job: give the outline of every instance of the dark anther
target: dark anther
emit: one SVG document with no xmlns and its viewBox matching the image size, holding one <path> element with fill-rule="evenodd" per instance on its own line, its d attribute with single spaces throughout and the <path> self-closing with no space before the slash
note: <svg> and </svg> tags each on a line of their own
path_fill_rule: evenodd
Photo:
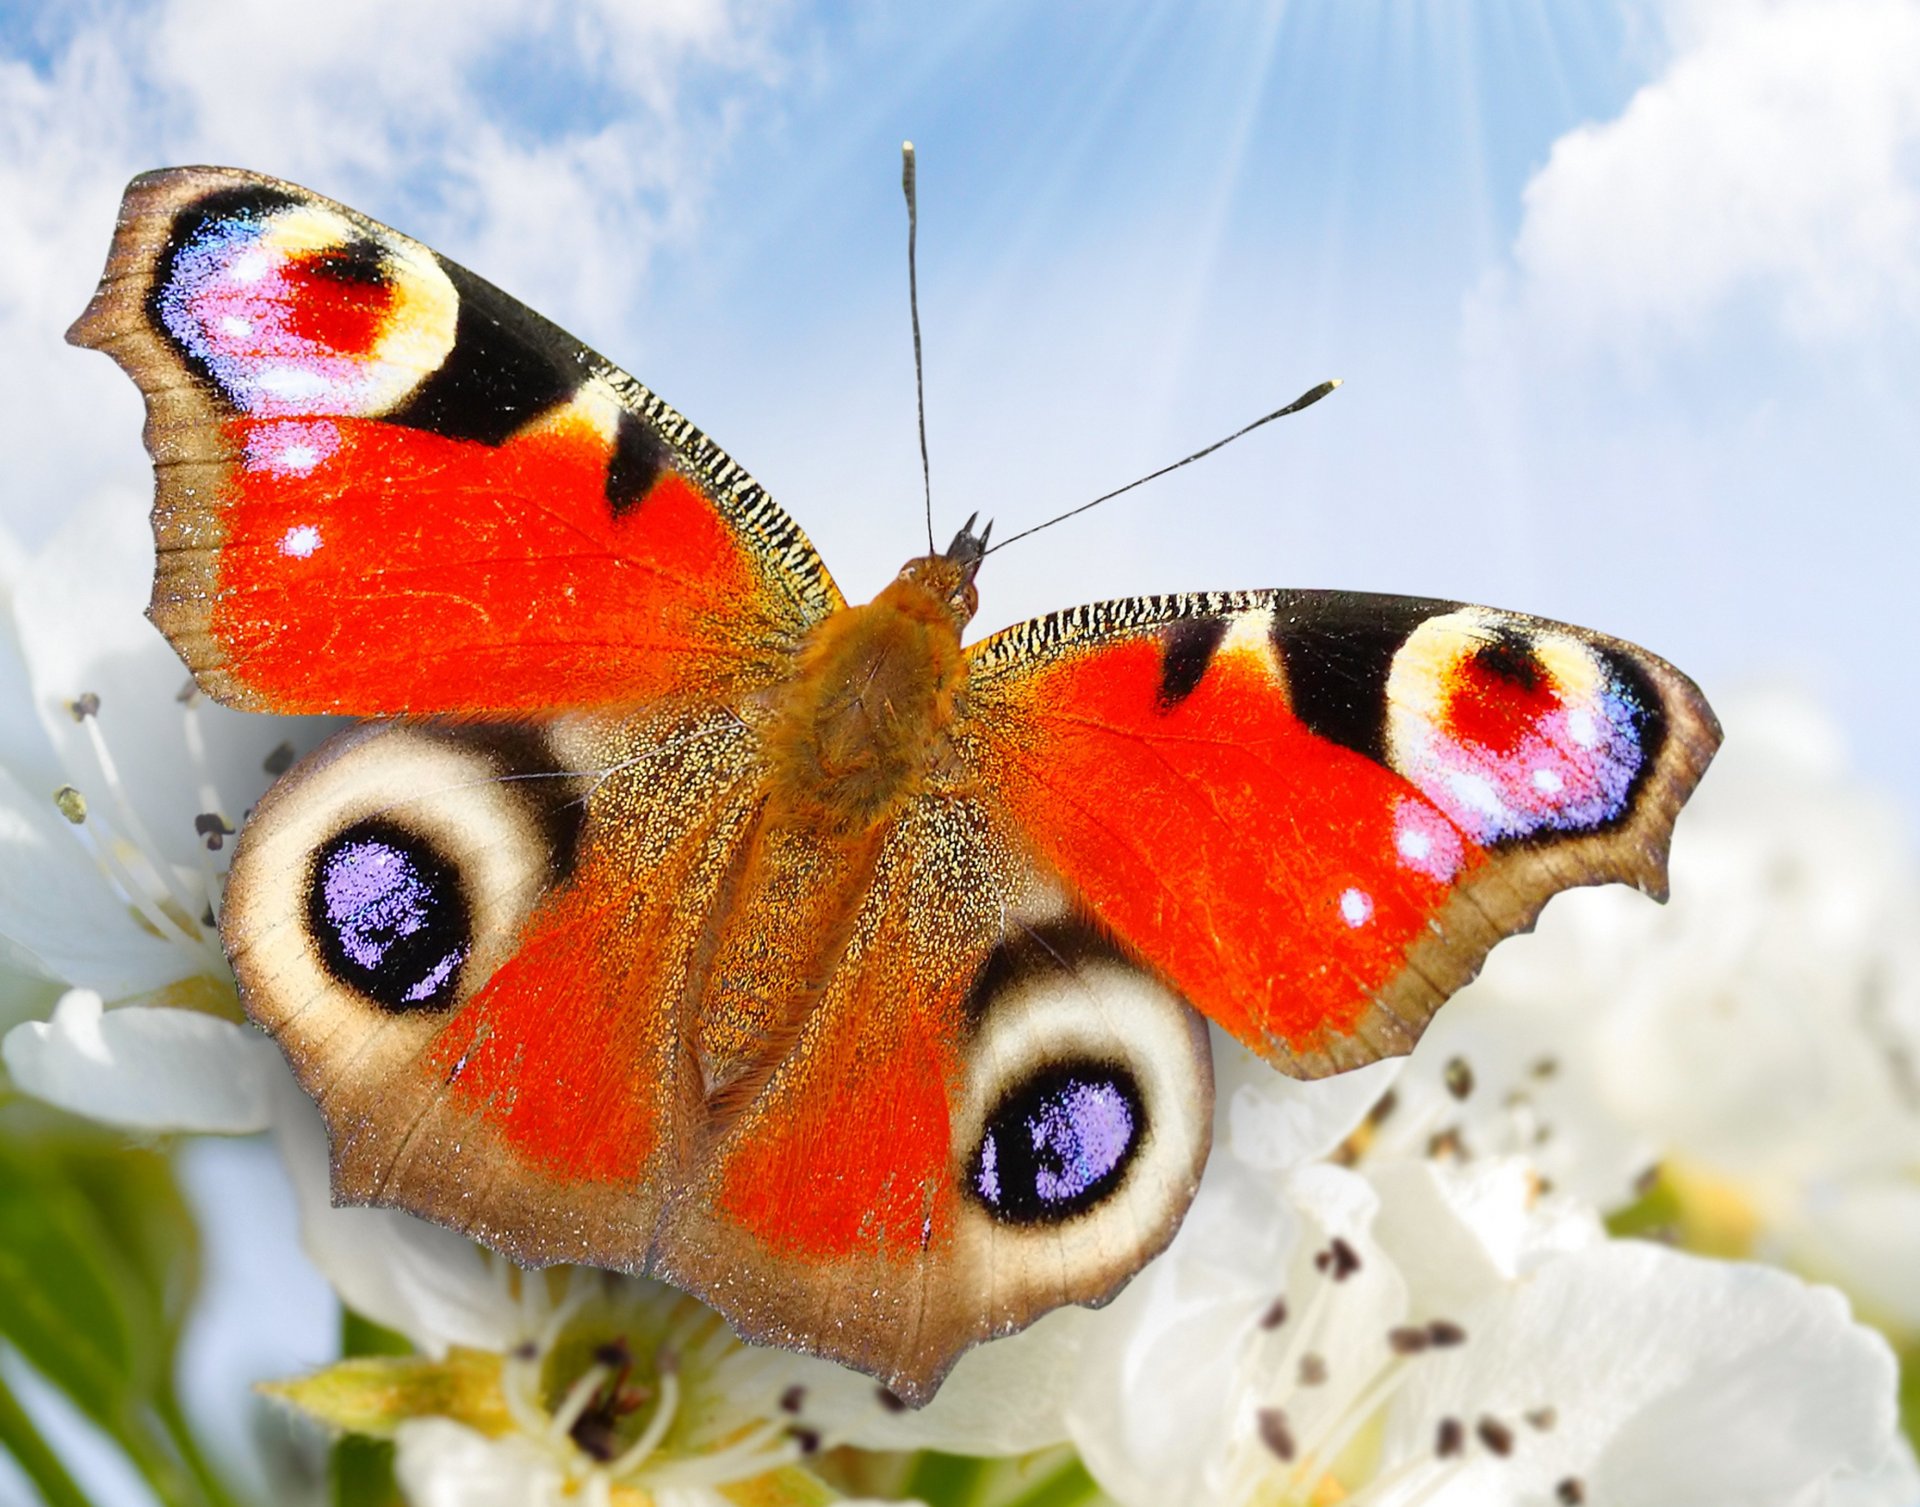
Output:
<svg viewBox="0 0 1920 1507">
<path fill-rule="evenodd" d="M 1579 1478 L 1569 1477 L 1558 1482 L 1555 1491 L 1557 1500 L 1569 1507 L 1579 1507 L 1585 1500 L 1585 1492 L 1583 1483 Z"/>
<path fill-rule="evenodd" d="M 1474 1087 L 1474 1076 L 1470 1066 L 1464 1058 L 1455 1056 L 1446 1063 L 1444 1071 L 1444 1082 L 1449 1093 L 1458 1100 L 1464 1100 L 1472 1094 Z"/>
<path fill-rule="evenodd" d="M 890 1389 L 883 1386 L 877 1389 L 878 1398 L 881 1406 L 887 1412 L 897 1414 L 904 1412 L 907 1408 L 908 1404 Z"/>
<path fill-rule="evenodd" d="M 1543 1080 L 1552 1078 L 1558 1073 L 1560 1064 L 1556 1058 L 1549 1055 L 1539 1059 L 1532 1065 L 1531 1072 L 1535 1078 Z"/>
<path fill-rule="evenodd" d="M 1344 1239 L 1335 1236 L 1330 1246 L 1331 1264 L 1331 1276 L 1335 1282 L 1343 1281 L 1361 1268 L 1362 1263 L 1358 1255 Z"/>
<path fill-rule="evenodd" d="M 1448 1417 L 1441 1420 L 1437 1428 L 1435 1452 L 1441 1458 L 1449 1458 L 1459 1455 L 1465 1447 L 1465 1429 L 1458 1419 Z"/>
<path fill-rule="evenodd" d="M 784 1390 L 779 1399 L 779 1408 L 789 1414 L 797 1415 L 803 1410 L 807 1390 L 802 1385 L 794 1384 Z"/>
<path fill-rule="evenodd" d="M 1659 1164 L 1655 1163 L 1644 1169 L 1636 1178 L 1633 1187 L 1637 1196 L 1644 1197 L 1652 1193 L 1660 1181 L 1661 1171 Z"/>
<path fill-rule="evenodd" d="M 538 1357 L 538 1346 L 530 1340 L 517 1345 L 512 1352 L 512 1358 L 523 1361 L 531 1361 Z"/>
<path fill-rule="evenodd" d="M 236 829 L 217 813 L 201 813 L 195 816 L 194 825 L 196 834 L 205 840 L 205 845 L 209 851 L 220 851 L 224 844 L 224 838 L 233 834 Z"/>
<path fill-rule="evenodd" d="M 1283 1462 L 1291 1462 L 1296 1456 L 1296 1445 L 1285 1414 L 1281 1409 L 1268 1407 L 1259 1410 L 1255 1417 L 1260 1439 L 1267 1449 Z"/>
<path fill-rule="evenodd" d="M 1302 1356 L 1299 1365 L 1299 1383 L 1304 1386 L 1317 1386 L 1325 1383 L 1328 1377 L 1328 1366 L 1324 1358 L 1317 1353 L 1310 1352 Z"/>
<path fill-rule="evenodd" d="M 296 758 L 295 750 L 290 742 L 282 741 L 273 748 L 265 757 L 262 764 L 263 772 L 276 778 L 291 768 Z"/>
<path fill-rule="evenodd" d="M 1314 1255 L 1314 1265 L 1316 1270 L 1324 1273 L 1329 1270 L 1332 1263 L 1332 1254 L 1330 1250 L 1321 1250 Z"/>
<path fill-rule="evenodd" d="M 1475 1428 L 1479 1438 L 1492 1453 L 1503 1458 L 1511 1454 L 1514 1442 L 1514 1436 L 1511 1429 L 1500 1421 L 1489 1416 L 1483 1416 Z"/>
<path fill-rule="evenodd" d="M 653 1395 L 652 1388 L 627 1385 L 634 1359 L 623 1335 L 596 1347 L 592 1353 L 596 1364 L 611 1369 L 614 1375 L 594 1391 L 591 1399 L 568 1433 L 575 1445 L 597 1461 L 605 1462 L 614 1459 L 624 1448 L 619 1432 L 620 1421 L 640 1409 Z M 662 1351 L 656 1361 L 662 1375 L 670 1368 L 665 1363 L 671 1352 Z"/>
<path fill-rule="evenodd" d="M 1425 1329 L 1402 1326 L 1390 1330 L 1387 1337 L 1389 1347 L 1397 1354 L 1405 1356 L 1419 1353 L 1427 1349 L 1431 1340 Z"/>
<path fill-rule="evenodd" d="M 820 1434 L 815 1430 L 798 1426 L 788 1428 L 788 1434 L 798 1445 L 803 1456 L 812 1456 L 820 1450 L 822 1440 Z"/>
<path fill-rule="evenodd" d="M 1384 1122 L 1396 1109 L 1398 1103 L 1397 1092 L 1390 1089 L 1381 1096 L 1376 1102 L 1367 1115 L 1367 1123 L 1376 1126 Z"/>
<path fill-rule="evenodd" d="M 175 696 L 175 701 L 183 706 L 193 705 L 200 693 L 198 685 L 190 676 Z"/>
<path fill-rule="evenodd" d="M 97 716 L 100 709 L 100 697 L 94 693 L 88 691 L 69 703 L 68 709 L 75 723 L 84 722 L 88 717 Z"/>
<path fill-rule="evenodd" d="M 1548 1406 L 1532 1410 L 1524 1414 L 1525 1421 L 1532 1427 L 1543 1432 L 1552 1430 L 1557 1422 L 1557 1411 L 1552 1407 Z"/>
<path fill-rule="evenodd" d="M 1446 1348 L 1460 1345 L 1467 1340 L 1467 1332 L 1458 1324 L 1449 1320 L 1439 1319 L 1429 1323 L 1427 1327 L 1427 1335 L 1430 1342 L 1435 1348 Z"/>
<path fill-rule="evenodd" d="M 1451 1158 L 1464 1161 L 1468 1155 L 1467 1147 L 1457 1127 L 1448 1127 L 1430 1137 L 1427 1146 L 1427 1157 L 1438 1160 Z"/>
<path fill-rule="evenodd" d="M 1288 1307 L 1285 1297 L 1283 1296 L 1275 1299 L 1261 1316 L 1259 1323 L 1261 1329 L 1270 1331 L 1278 1328 L 1285 1323 L 1288 1316 Z"/>
</svg>

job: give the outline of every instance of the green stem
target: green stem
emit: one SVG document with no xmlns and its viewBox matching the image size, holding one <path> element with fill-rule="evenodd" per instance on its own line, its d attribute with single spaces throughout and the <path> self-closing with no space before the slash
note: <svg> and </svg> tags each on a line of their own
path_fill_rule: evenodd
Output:
<svg viewBox="0 0 1920 1507">
<path fill-rule="evenodd" d="M 1076 1507 L 1099 1499 L 1099 1488 L 1078 1458 L 1071 1458 L 1004 1507 Z"/>
<path fill-rule="evenodd" d="M 977 1497 L 989 1462 L 983 1459 L 925 1451 L 915 1461 L 903 1494 L 906 1498 L 920 1500 L 932 1507 L 968 1507 Z"/>
<path fill-rule="evenodd" d="M 152 1425 L 144 1410 L 132 1412 L 117 1421 L 111 1431 L 163 1507 L 211 1507 L 195 1481 Z"/>
<path fill-rule="evenodd" d="M 33 1484 L 48 1507 L 90 1507 L 86 1497 L 68 1473 L 4 1381 L 0 1378 L 0 1449 L 10 1456 Z"/>
<path fill-rule="evenodd" d="M 167 1385 L 156 1402 L 156 1411 L 169 1439 L 210 1507 L 239 1507 L 239 1503 L 210 1464 L 170 1385 Z"/>
</svg>

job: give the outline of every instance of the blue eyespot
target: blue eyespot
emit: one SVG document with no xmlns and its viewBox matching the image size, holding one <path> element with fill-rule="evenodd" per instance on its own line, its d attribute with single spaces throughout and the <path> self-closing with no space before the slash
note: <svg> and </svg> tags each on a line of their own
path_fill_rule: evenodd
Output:
<svg viewBox="0 0 1920 1507">
<path fill-rule="evenodd" d="M 326 966 L 340 981 L 392 1012 L 439 1009 L 452 1001 L 471 943 L 471 923 L 455 870 L 422 839 L 390 822 L 370 819 L 346 828 L 316 853 L 308 895 L 308 924 Z"/>
<path fill-rule="evenodd" d="M 1099 1203 L 1118 1186 L 1146 1130 L 1144 1105 L 1134 1078 L 1123 1068 L 1111 1063 L 1074 1063 L 1044 1067 L 1008 1092 L 989 1115 L 967 1177 L 972 1194 L 997 1218 L 1015 1224 L 1057 1221 L 1075 1215 Z"/>
</svg>

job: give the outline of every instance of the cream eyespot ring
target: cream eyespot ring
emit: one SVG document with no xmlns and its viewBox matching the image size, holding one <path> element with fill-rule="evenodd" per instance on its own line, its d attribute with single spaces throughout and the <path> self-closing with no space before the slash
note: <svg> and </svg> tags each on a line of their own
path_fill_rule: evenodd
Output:
<svg viewBox="0 0 1920 1507">
<path fill-rule="evenodd" d="M 395 724 L 372 724 L 341 734 L 274 788 L 241 834 L 221 928 L 250 1003 L 271 1025 L 320 1001 L 392 1015 L 439 1015 L 472 996 L 517 944 L 520 927 L 555 872 L 552 837 L 523 782 L 505 780 L 498 753 L 474 737 Z"/>
</svg>

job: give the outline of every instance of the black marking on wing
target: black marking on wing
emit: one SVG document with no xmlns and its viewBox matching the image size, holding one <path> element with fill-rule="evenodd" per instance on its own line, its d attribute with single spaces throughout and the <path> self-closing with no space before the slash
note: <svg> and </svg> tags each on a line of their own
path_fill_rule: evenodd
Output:
<svg viewBox="0 0 1920 1507">
<path fill-rule="evenodd" d="M 613 450 L 608 466 L 605 483 L 605 496 L 616 519 L 640 504 L 670 463 L 671 452 L 665 441 L 634 413 L 623 411 L 618 419 Z"/>
<path fill-rule="evenodd" d="M 1272 638 L 1286 671 L 1293 713 L 1314 733 L 1385 764 L 1386 690 L 1394 655 L 1420 622 L 1455 605 L 1430 599 L 1356 596 L 1319 599 L 1304 613 L 1284 599 L 1275 604 Z"/>
<path fill-rule="evenodd" d="M 1539 688 L 1544 669 L 1532 644 L 1523 633 L 1511 626 L 1497 628 L 1493 638 L 1473 653 L 1473 663 L 1477 668 L 1530 694 Z"/>
<path fill-rule="evenodd" d="M 216 391 L 224 391 L 210 367 L 176 338 L 164 319 L 163 304 L 178 269 L 179 258 L 198 243 L 211 226 L 236 220 L 258 222 L 300 204 L 301 200 L 283 190 L 257 185 L 247 185 L 217 190 L 182 208 L 175 216 L 146 297 L 144 310 L 149 326 L 199 379 Z"/>
<path fill-rule="evenodd" d="M 1206 672 L 1230 625 L 1226 617 L 1182 619 L 1170 624 L 1163 634 L 1163 656 L 1161 682 L 1156 699 L 1157 709 L 1163 713 L 1171 711 L 1196 689 Z"/>
<path fill-rule="evenodd" d="M 1019 925 L 1001 940 L 982 964 L 963 1003 L 963 1018 L 977 1025 L 1009 990 L 1038 977 L 1076 976 L 1092 963 L 1115 958 L 1134 968 L 1141 966 L 1126 957 L 1104 933 L 1085 920 L 1068 916 L 1036 926 Z"/>
<path fill-rule="evenodd" d="M 548 856 L 552 883 L 562 882 L 573 874 L 578 858 L 586 816 L 587 779 L 560 764 L 544 731 L 537 727 L 500 724 L 483 730 L 463 729 L 463 739 L 482 743 L 492 757 L 501 779 L 507 782 L 537 820 Z"/>
<path fill-rule="evenodd" d="M 339 283 L 374 288 L 385 287 L 392 281 L 382 249 L 371 239 L 361 237 L 339 246 L 329 248 L 304 259 L 304 269 Z"/>
<path fill-rule="evenodd" d="M 472 905 L 457 864 L 425 837 L 398 822 L 375 816 L 355 823 L 330 837 L 313 852 L 306 880 L 306 926 L 324 969 L 335 979 L 391 1014 L 444 1010 L 454 1001 L 473 940 Z"/>
<path fill-rule="evenodd" d="M 590 356 L 554 327 L 481 278 L 442 258 L 440 264 L 458 292 L 458 309 L 454 345 L 441 365 L 387 419 L 446 437 L 497 446 L 535 417 L 568 399 L 584 378 Z"/>
</svg>

